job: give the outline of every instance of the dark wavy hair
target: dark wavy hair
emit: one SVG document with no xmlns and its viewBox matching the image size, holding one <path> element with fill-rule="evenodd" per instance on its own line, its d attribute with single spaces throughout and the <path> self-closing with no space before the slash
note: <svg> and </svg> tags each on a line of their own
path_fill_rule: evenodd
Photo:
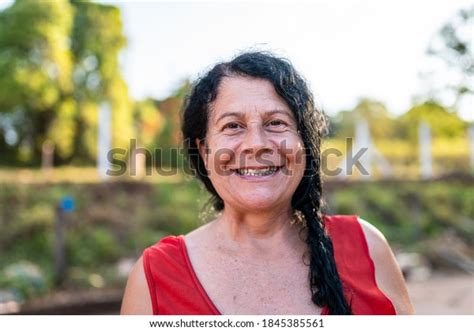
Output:
<svg viewBox="0 0 474 331">
<path fill-rule="evenodd" d="M 323 112 L 315 107 L 314 98 L 305 81 L 296 71 L 289 61 L 266 52 L 247 52 L 235 57 L 232 61 L 217 64 L 203 76 L 196 80 L 190 94 L 186 99 L 183 110 L 182 127 L 185 149 L 190 165 L 197 178 L 201 180 L 206 188 L 212 194 L 211 201 L 216 212 L 224 209 L 224 202 L 214 188 L 207 174 L 204 162 L 199 153 L 196 138 L 202 140 L 206 137 L 208 117 L 212 103 L 217 97 L 219 85 L 224 77 L 233 77 L 240 76 L 264 79 L 272 83 L 276 92 L 285 100 L 293 113 L 297 122 L 298 130 L 304 144 L 306 155 L 306 166 L 304 175 L 291 200 L 293 210 L 303 214 L 307 229 L 307 237 L 305 241 L 308 245 L 310 257 L 310 268 L 309 277 L 312 300 L 318 307 L 328 306 L 330 314 L 351 314 L 351 309 L 344 295 L 342 284 L 335 264 L 332 241 L 326 233 L 321 211 L 322 207 L 322 193 L 320 148 L 321 138 L 326 130 L 326 121 Z"/>
</svg>

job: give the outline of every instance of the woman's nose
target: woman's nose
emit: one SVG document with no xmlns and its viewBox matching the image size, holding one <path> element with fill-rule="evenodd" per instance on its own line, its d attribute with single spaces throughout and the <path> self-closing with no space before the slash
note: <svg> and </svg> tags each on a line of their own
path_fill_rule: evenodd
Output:
<svg viewBox="0 0 474 331">
<path fill-rule="evenodd" d="M 255 154 L 263 150 L 271 150 L 271 148 L 267 134 L 264 129 L 260 124 L 254 124 L 248 126 L 241 146 L 242 148 L 242 152 L 253 153 Z"/>
</svg>

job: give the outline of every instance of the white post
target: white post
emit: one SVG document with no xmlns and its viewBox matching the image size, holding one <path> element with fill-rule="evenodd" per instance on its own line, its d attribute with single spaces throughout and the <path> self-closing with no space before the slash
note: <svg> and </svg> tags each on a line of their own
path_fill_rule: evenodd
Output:
<svg viewBox="0 0 474 331">
<path fill-rule="evenodd" d="M 372 171 L 372 164 L 373 154 L 372 156 L 373 150 L 372 145 L 369 128 L 368 124 L 366 120 L 359 120 L 356 125 L 355 132 L 355 145 L 354 148 L 356 149 L 351 152 L 355 154 L 360 150 L 367 148 L 366 152 L 362 155 L 359 162 L 363 168 L 367 170 L 368 174 L 361 173 L 362 179 L 366 179 L 366 180 L 370 179 Z"/>
<path fill-rule="evenodd" d="M 372 171 L 372 167 L 375 166 L 379 169 L 383 177 L 389 177 L 393 175 L 393 171 L 392 168 L 388 162 L 377 149 L 372 142 L 368 122 L 364 119 L 359 119 L 356 124 L 355 131 L 355 140 L 353 144 L 351 152 L 353 156 L 357 156 L 358 153 L 361 153 L 360 157 L 356 157 L 361 166 L 359 169 L 362 180 L 369 180 L 373 178 Z M 341 171 L 338 175 L 338 177 L 346 177 L 352 174 L 352 168 L 355 164 L 349 164 L 348 157 L 347 155 L 341 164 Z"/>
<path fill-rule="evenodd" d="M 49 180 L 51 175 L 52 170 L 54 165 L 54 151 L 55 147 L 53 142 L 52 141 L 48 139 L 42 145 L 42 171 L 45 178 Z"/>
<path fill-rule="evenodd" d="M 130 175 L 132 178 L 139 179 L 143 178 L 145 176 L 146 164 L 146 154 L 147 152 L 145 148 L 141 148 L 137 147 L 136 140 L 132 140 L 130 155 L 129 161 Z"/>
<path fill-rule="evenodd" d="M 470 168 L 471 172 L 474 172 L 474 124 L 472 124 L 468 129 L 468 135 L 470 150 Z"/>
<path fill-rule="evenodd" d="M 107 157 L 107 155 L 111 148 L 111 112 L 110 107 L 108 103 L 103 103 L 99 109 L 98 128 L 98 147 L 97 168 L 99 175 L 102 180 L 106 180 L 108 176 L 107 175 L 107 171 L 109 168 L 109 163 Z"/>
<path fill-rule="evenodd" d="M 431 150 L 431 134 L 429 126 L 425 122 L 421 122 L 418 129 L 419 146 L 420 160 L 420 174 L 423 179 L 428 179 L 433 177 L 432 159 Z"/>
</svg>

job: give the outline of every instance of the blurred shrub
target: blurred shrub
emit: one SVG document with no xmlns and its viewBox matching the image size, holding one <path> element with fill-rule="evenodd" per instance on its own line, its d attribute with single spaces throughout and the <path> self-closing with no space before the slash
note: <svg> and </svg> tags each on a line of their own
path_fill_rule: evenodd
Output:
<svg viewBox="0 0 474 331">
<path fill-rule="evenodd" d="M 76 210 L 66 218 L 66 251 L 68 270 L 65 286 L 69 288 L 80 288 L 122 286 L 124 280 L 118 276 L 117 267 L 123 258 L 136 259 L 144 249 L 170 234 L 176 235 L 186 233 L 199 226 L 203 215 L 202 210 L 208 196 L 195 181 L 148 183 L 132 181 L 89 184 L 0 184 L 0 289 L 14 289 L 23 297 L 40 294 L 52 288 L 53 270 L 53 255 L 55 206 L 63 195 L 73 196 L 76 201 Z M 447 229 L 468 243 L 474 235 L 474 190 L 471 177 L 465 180 L 382 182 L 326 182 L 325 194 L 328 204 L 326 212 L 332 214 L 357 214 L 379 228 L 390 241 L 408 248 L 413 247 L 421 240 L 442 235 Z M 17 261 L 26 260 L 35 261 L 35 267 L 16 266 Z M 204 216 L 210 219 L 212 213 Z"/>
<path fill-rule="evenodd" d="M 99 226 L 92 228 L 85 226 L 78 229 L 76 229 L 67 233 L 67 252 L 68 260 L 70 264 L 88 268 L 94 268 L 101 264 L 113 262 L 119 257 L 122 250 L 113 233 L 108 229 L 103 226 Z"/>
<path fill-rule="evenodd" d="M 465 182 L 453 180 L 448 181 L 416 182 L 357 182 L 339 187 L 333 183 L 327 183 L 327 212 L 335 214 L 356 214 L 377 226 L 386 236 L 390 240 L 406 245 L 416 244 L 416 240 L 439 235 L 447 230 L 453 231 L 460 237 L 466 241 L 472 241 L 474 234 L 474 187 L 472 183 L 473 179 L 468 177 Z"/>
<path fill-rule="evenodd" d="M 24 260 L 8 265 L 0 273 L 0 288 L 6 288 L 13 291 L 19 300 L 24 300 L 32 296 L 40 294 L 46 290 L 47 286 L 46 278 L 39 266 L 31 262 Z"/>
<path fill-rule="evenodd" d="M 29 258 L 39 264 L 42 269 L 52 273 L 53 257 L 52 250 L 54 238 L 55 209 L 62 196 L 69 195 L 76 199 L 76 210 L 65 218 L 67 266 L 82 268 L 86 274 L 91 270 L 96 270 L 103 265 L 112 265 L 125 256 L 138 257 L 144 248 L 155 243 L 165 235 L 185 233 L 198 226 L 199 199 L 200 189 L 194 182 L 180 183 L 161 183 L 157 185 L 138 182 L 114 182 L 95 184 L 0 184 L 0 227 L 0 270 L 21 259 Z"/>
</svg>

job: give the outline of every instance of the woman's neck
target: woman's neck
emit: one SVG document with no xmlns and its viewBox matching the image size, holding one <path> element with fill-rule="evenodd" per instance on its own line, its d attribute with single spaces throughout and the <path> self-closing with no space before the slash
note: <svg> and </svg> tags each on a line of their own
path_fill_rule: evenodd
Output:
<svg viewBox="0 0 474 331">
<path fill-rule="evenodd" d="M 294 250 L 292 249 L 300 250 L 306 246 L 300 236 L 302 228 L 301 224 L 292 224 L 292 212 L 291 207 L 278 210 L 271 210 L 264 212 L 253 213 L 238 211 L 230 207 L 226 207 L 223 212 L 214 222 L 216 233 L 223 244 L 232 251 L 238 251 L 240 254 L 277 256 L 283 251 Z"/>
</svg>

